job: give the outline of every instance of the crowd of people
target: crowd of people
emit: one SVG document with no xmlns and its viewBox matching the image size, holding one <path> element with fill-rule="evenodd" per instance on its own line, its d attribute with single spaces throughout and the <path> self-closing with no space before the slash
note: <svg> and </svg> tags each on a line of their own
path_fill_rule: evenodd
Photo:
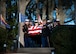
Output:
<svg viewBox="0 0 76 54">
<path fill-rule="evenodd" d="M 35 20 L 33 23 L 31 20 L 27 19 L 26 18 L 22 29 L 24 33 L 24 43 L 25 47 L 49 47 L 53 44 L 50 42 L 50 40 L 52 29 L 58 25 L 60 25 L 60 20 L 58 19 L 54 20 L 54 22 L 53 22 L 50 20 L 43 19 L 40 23 L 38 20 Z"/>
</svg>

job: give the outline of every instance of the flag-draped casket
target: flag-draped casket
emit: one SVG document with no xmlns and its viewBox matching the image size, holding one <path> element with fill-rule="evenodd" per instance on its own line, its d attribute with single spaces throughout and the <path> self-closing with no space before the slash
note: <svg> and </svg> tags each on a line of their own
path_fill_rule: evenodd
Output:
<svg viewBox="0 0 76 54">
<path fill-rule="evenodd" d="M 28 33 L 31 37 L 32 36 L 38 35 L 42 33 L 42 26 L 32 26 L 28 28 Z"/>
</svg>

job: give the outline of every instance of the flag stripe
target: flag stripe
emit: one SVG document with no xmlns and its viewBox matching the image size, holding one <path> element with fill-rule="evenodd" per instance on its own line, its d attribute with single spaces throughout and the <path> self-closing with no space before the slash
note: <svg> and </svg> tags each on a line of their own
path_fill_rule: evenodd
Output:
<svg viewBox="0 0 76 54">
<path fill-rule="evenodd" d="M 28 28 L 28 34 L 32 35 L 36 35 L 42 33 L 42 27 L 40 26 L 30 26 L 32 27 Z"/>
</svg>

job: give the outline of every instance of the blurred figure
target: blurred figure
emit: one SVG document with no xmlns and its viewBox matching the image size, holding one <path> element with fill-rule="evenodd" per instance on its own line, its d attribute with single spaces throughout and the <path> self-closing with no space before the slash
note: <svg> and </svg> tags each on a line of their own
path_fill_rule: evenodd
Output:
<svg viewBox="0 0 76 54">
<path fill-rule="evenodd" d="M 25 19 L 24 26 L 23 24 L 23 29 L 22 29 L 24 33 L 24 41 L 25 47 L 32 47 L 31 43 L 31 39 L 28 34 L 28 27 L 30 27 L 30 23 L 29 19 Z"/>
<path fill-rule="evenodd" d="M 35 26 L 39 26 L 38 20 L 35 20 L 34 24 L 35 22 Z"/>
<path fill-rule="evenodd" d="M 56 19 L 54 19 L 53 26 L 53 28 L 56 27 L 57 23 L 56 24 Z"/>
<path fill-rule="evenodd" d="M 51 20 L 47 20 L 47 24 L 50 30 L 51 31 L 52 31 L 53 25 L 52 21 Z"/>
<path fill-rule="evenodd" d="M 60 23 L 60 19 L 56 19 L 57 25 L 62 25 Z"/>
<path fill-rule="evenodd" d="M 39 26 L 43 27 L 41 26 L 43 26 L 43 22 L 41 21 L 42 22 L 38 22 Z"/>
<path fill-rule="evenodd" d="M 51 20 L 47 20 L 47 26 L 49 27 L 50 33 L 48 37 L 49 46 L 52 47 L 53 47 L 53 42 L 52 44 L 51 36 L 53 28 L 53 24 Z"/>
<path fill-rule="evenodd" d="M 49 36 L 50 32 L 49 27 L 47 25 L 47 20 L 45 18 L 43 21 L 42 33 L 41 40 L 42 47 L 48 47 L 48 42 L 47 39 L 48 41 L 47 37 Z"/>
<path fill-rule="evenodd" d="M 28 33 L 32 39 L 33 45 L 35 47 L 40 47 L 41 45 L 41 38 L 40 33 L 41 35 L 41 29 L 42 29 L 39 25 L 38 21 L 36 20 L 35 19 L 34 26 L 29 27 L 28 29 Z"/>
<path fill-rule="evenodd" d="M 33 26 L 32 22 L 30 22 L 31 25 L 28 29 L 28 33 L 30 36 L 32 40 L 32 44 L 30 44 L 34 46 L 32 47 L 36 47 L 37 43 L 37 32 L 35 31 L 38 25 L 38 21 L 36 19 Z"/>
<path fill-rule="evenodd" d="M 7 23 L 2 16 L 2 14 L 0 14 L 0 21 L 2 21 L 6 26 Z"/>
<path fill-rule="evenodd" d="M 6 28 L 9 29 L 11 28 L 9 24 L 7 24 L 7 23 L 3 17 L 1 13 L 0 16 L 0 24 L 1 22 L 5 24 Z"/>
<path fill-rule="evenodd" d="M 30 22 L 30 26 L 34 26 L 34 24 L 32 20 L 30 20 L 29 24 Z"/>
<path fill-rule="evenodd" d="M 37 46 L 37 47 L 41 47 L 41 32 L 40 32 L 42 28 L 39 26 L 39 24 L 38 20 L 35 20 L 35 27 L 37 30 L 35 31 L 38 31 L 36 35 L 35 34 L 35 39 Z"/>
<path fill-rule="evenodd" d="M 54 27 L 58 26 L 59 24 L 60 26 L 60 19 L 55 19 L 54 22 Z"/>
</svg>

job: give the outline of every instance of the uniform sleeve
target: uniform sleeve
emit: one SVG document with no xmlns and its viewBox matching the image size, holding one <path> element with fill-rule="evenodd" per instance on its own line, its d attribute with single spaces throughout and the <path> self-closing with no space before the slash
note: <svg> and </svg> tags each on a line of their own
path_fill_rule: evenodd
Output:
<svg viewBox="0 0 76 54">
<path fill-rule="evenodd" d="M 25 26 L 23 26 L 23 30 L 22 28 L 23 32 L 27 32 L 27 27 Z"/>
<path fill-rule="evenodd" d="M 46 31 L 48 32 L 46 32 L 49 37 L 50 33 L 51 35 L 49 27 L 47 25 L 46 27 Z"/>
</svg>

